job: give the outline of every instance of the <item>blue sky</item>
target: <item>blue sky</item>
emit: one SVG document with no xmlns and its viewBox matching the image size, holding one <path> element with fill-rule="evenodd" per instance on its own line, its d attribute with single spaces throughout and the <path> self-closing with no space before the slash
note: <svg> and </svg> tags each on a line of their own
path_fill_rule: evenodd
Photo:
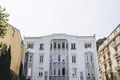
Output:
<svg viewBox="0 0 120 80">
<path fill-rule="evenodd" d="M 73 35 L 84 36 L 91 36 L 95 34 L 97 39 L 107 36 L 116 28 L 119 23 L 120 25 L 120 4 L 119 6 L 120 0 L 1 0 L 0 3 L 1 6 L 6 8 L 7 12 L 10 14 L 9 21 L 10 24 L 19 29 L 23 37 L 24 36 L 41 36 L 48 35 L 54 33 L 64 33 Z"/>
</svg>

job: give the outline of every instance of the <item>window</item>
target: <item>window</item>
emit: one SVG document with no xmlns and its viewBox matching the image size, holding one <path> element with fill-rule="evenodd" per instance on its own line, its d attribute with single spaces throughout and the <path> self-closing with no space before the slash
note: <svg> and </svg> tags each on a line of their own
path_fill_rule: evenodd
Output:
<svg viewBox="0 0 120 80">
<path fill-rule="evenodd" d="M 120 60 L 117 60 L 117 64 L 120 65 Z"/>
<path fill-rule="evenodd" d="M 52 62 L 52 56 L 50 56 L 50 62 Z"/>
<path fill-rule="evenodd" d="M 72 63 L 76 63 L 76 56 L 74 56 L 76 55 L 72 56 Z"/>
<path fill-rule="evenodd" d="M 32 56 L 30 56 L 30 62 L 32 62 Z"/>
<path fill-rule="evenodd" d="M 44 56 L 42 55 L 40 55 L 40 63 L 43 63 L 43 60 Z"/>
<path fill-rule="evenodd" d="M 54 55 L 53 57 L 53 61 L 56 62 L 57 62 L 57 55 Z"/>
<path fill-rule="evenodd" d="M 52 74 L 56 75 L 56 68 L 54 68 L 54 73 Z"/>
<path fill-rule="evenodd" d="M 58 68 L 58 75 L 60 75 L 60 68 Z"/>
<path fill-rule="evenodd" d="M 77 44 L 73 43 L 71 45 L 71 50 L 75 50 L 76 49 L 76 45 Z"/>
<path fill-rule="evenodd" d="M 65 68 L 62 68 L 62 75 L 65 75 Z"/>
<path fill-rule="evenodd" d="M 93 77 L 92 80 L 95 80 L 95 77 Z"/>
<path fill-rule="evenodd" d="M 43 77 L 43 68 L 39 68 L 39 74 L 38 72 L 39 77 Z"/>
<path fill-rule="evenodd" d="M 91 62 L 93 62 L 93 56 L 91 54 Z"/>
<path fill-rule="evenodd" d="M 44 76 L 45 80 L 49 80 L 47 79 L 48 77 L 48 73 L 49 72 L 45 71 L 45 78 Z"/>
<path fill-rule="evenodd" d="M 52 42 L 50 45 L 50 50 L 52 50 Z"/>
<path fill-rule="evenodd" d="M 58 49 L 62 48 L 61 47 L 60 43 L 58 43 Z"/>
<path fill-rule="evenodd" d="M 91 43 L 85 43 L 84 46 L 84 48 L 91 48 Z"/>
<path fill-rule="evenodd" d="M 25 62 L 29 61 L 28 60 L 28 53 L 26 53 L 25 56 Z"/>
<path fill-rule="evenodd" d="M 33 49 L 34 48 L 34 44 L 32 43 L 28 43 L 27 46 L 27 48 Z"/>
<path fill-rule="evenodd" d="M 77 75 L 77 68 L 72 68 L 73 73 L 72 74 L 73 77 L 76 77 Z"/>
<path fill-rule="evenodd" d="M 56 42 L 54 42 L 54 48 L 56 48 Z"/>
<path fill-rule="evenodd" d="M 62 45 L 62 49 L 66 48 L 65 47 L 65 43 L 63 41 Z"/>
<path fill-rule="evenodd" d="M 115 30 L 114 33 L 115 36 L 117 34 L 117 30 Z"/>
<path fill-rule="evenodd" d="M 32 74 L 31 69 L 32 68 L 28 68 L 28 72 L 27 72 L 29 77 L 30 75 L 31 77 L 31 72 Z"/>
<path fill-rule="evenodd" d="M 44 50 L 44 44 L 42 42 L 40 45 L 40 50 Z"/>
<path fill-rule="evenodd" d="M 61 56 L 59 54 L 58 56 L 58 62 L 62 61 L 61 60 Z"/>
<path fill-rule="evenodd" d="M 87 77 L 91 76 L 90 75 L 90 72 L 88 68 L 86 69 Z"/>
<path fill-rule="evenodd" d="M 39 72 L 39 76 L 42 77 L 43 76 L 43 72 Z"/>
<path fill-rule="evenodd" d="M 87 80 L 90 80 L 90 77 L 87 77 Z"/>
<path fill-rule="evenodd" d="M 81 70 L 80 75 L 80 80 L 84 80 L 83 76 L 83 72 Z"/>
</svg>

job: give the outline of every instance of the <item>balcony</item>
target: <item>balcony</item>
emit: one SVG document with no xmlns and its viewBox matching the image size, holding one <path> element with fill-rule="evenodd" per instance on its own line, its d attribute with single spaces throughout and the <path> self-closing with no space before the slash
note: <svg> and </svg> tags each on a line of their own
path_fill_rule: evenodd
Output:
<svg viewBox="0 0 120 80">
<path fill-rule="evenodd" d="M 102 64 L 106 64 L 106 61 L 102 61 Z"/>
<path fill-rule="evenodd" d="M 105 42 L 104 40 L 104 43 L 100 46 L 98 51 L 102 51 L 100 50 L 104 49 L 105 46 L 111 42 L 119 35 L 120 35 L 120 25 L 118 25 L 118 27 L 111 33 L 113 34 L 110 34 L 108 38 L 107 38 Z M 120 41 L 119 40 L 119 42 L 120 42 Z M 115 44 L 116 46 L 116 43 Z M 115 46 L 114 45 L 114 47 L 115 47 Z"/>
<path fill-rule="evenodd" d="M 104 51 L 106 53 L 110 52 L 109 51 L 109 48 L 105 48 Z"/>
<path fill-rule="evenodd" d="M 113 47 L 116 48 L 120 43 L 120 37 L 114 41 L 114 43 Z"/>
<path fill-rule="evenodd" d="M 106 71 L 105 69 L 104 74 L 107 75 L 107 70 Z"/>
<path fill-rule="evenodd" d="M 98 55 L 102 55 L 104 52 L 102 50 L 101 53 L 100 51 Z"/>
<path fill-rule="evenodd" d="M 106 60 L 107 62 L 111 62 L 111 60 L 109 56 Z"/>
<path fill-rule="evenodd" d="M 34 49 L 28 48 L 24 50 L 26 51 L 24 52 L 34 52 Z"/>
<path fill-rule="evenodd" d="M 120 65 L 119 63 L 116 67 L 115 65 L 115 70 L 118 71 L 120 71 Z"/>
<path fill-rule="evenodd" d="M 120 50 L 118 51 L 114 54 L 113 55 L 114 58 L 119 58 L 120 56 Z"/>
<path fill-rule="evenodd" d="M 112 68 L 109 68 L 107 71 L 107 73 L 112 73 Z"/>
<path fill-rule="evenodd" d="M 118 56 L 117 52 L 113 54 L 113 58 L 116 58 Z"/>
</svg>

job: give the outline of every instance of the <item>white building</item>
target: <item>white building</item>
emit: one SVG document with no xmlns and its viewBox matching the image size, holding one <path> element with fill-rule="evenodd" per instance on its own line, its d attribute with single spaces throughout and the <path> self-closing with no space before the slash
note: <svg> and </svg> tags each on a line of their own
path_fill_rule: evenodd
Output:
<svg viewBox="0 0 120 80">
<path fill-rule="evenodd" d="M 64 34 L 54 34 L 50 35 L 41 37 L 25 37 L 24 39 L 25 49 L 23 59 L 23 66 L 24 74 L 28 80 L 99 80 L 98 67 L 97 56 L 96 45 L 95 36 L 75 36 Z"/>
</svg>

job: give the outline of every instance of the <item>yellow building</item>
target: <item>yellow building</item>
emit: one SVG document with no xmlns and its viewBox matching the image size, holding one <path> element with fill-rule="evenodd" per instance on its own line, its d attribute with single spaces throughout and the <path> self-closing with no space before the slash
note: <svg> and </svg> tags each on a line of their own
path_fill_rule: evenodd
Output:
<svg viewBox="0 0 120 80">
<path fill-rule="evenodd" d="M 100 80 L 120 80 L 120 23 L 107 38 L 104 42 L 99 48 L 98 53 L 98 58 L 99 68 L 100 76 Z"/>
<path fill-rule="evenodd" d="M 7 28 L 7 34 L 3 37 L 5 38 L 0 38 L 0 42 L 3 42 L 7 44 L 8 46 L 11 45 L 11 62 L 10 69 L 14 71 L 18 76 L 19 74 L 19 70 L 22 59 L 23 50 L 22 41 L 21 35 L 19 30 L 9 24 L 8 25 L 6 28 Z"/>
</svg>

